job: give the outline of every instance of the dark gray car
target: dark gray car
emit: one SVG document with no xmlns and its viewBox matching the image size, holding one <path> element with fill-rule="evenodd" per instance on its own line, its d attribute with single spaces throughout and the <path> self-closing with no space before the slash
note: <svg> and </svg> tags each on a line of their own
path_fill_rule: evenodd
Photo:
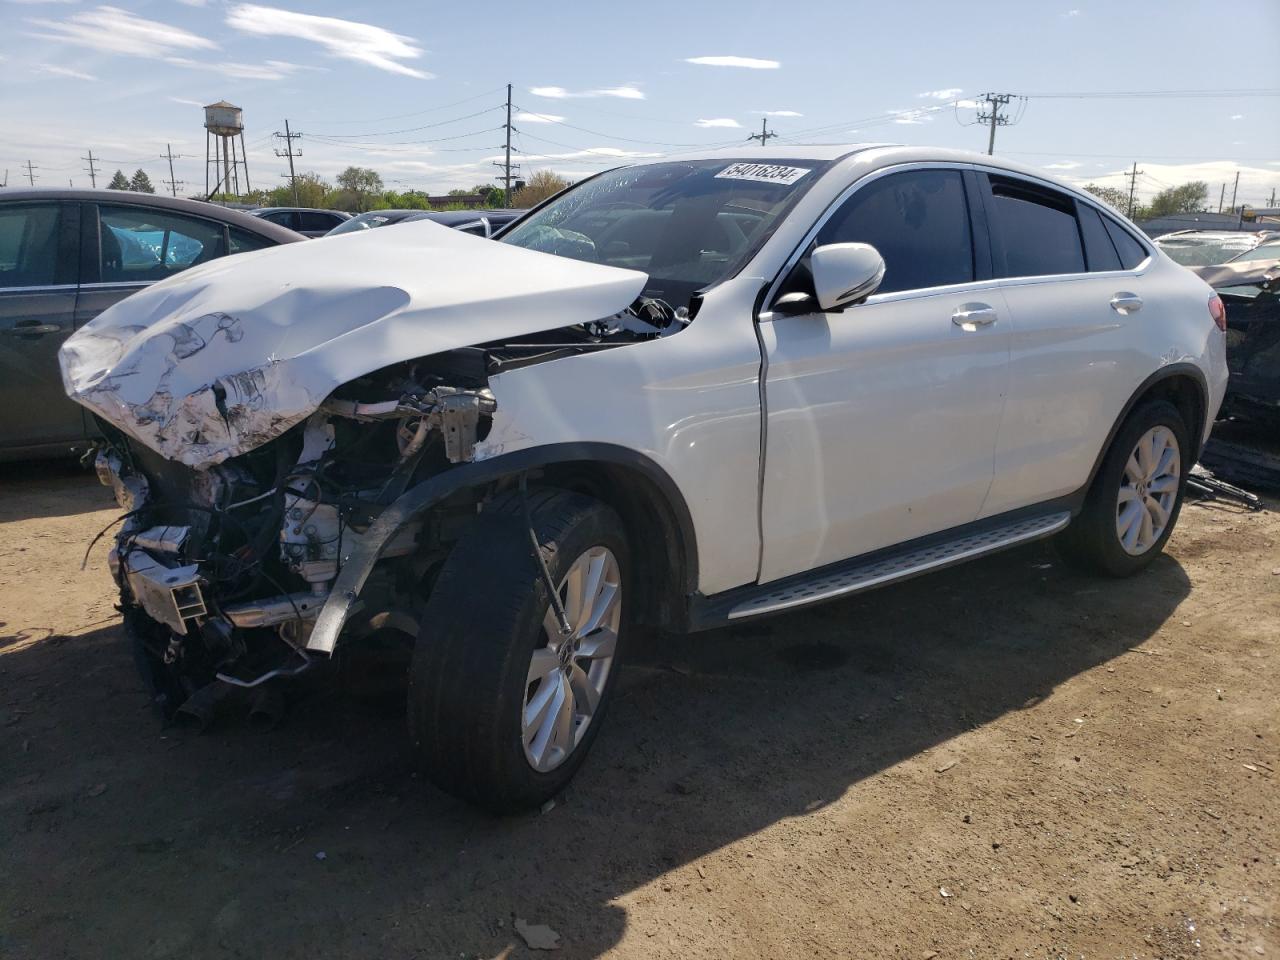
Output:
<svg viewBox="0 0 1280 960">
<path fill-rule="evenodd" d="M 180 271 L 220 256 L 303 240 L 301 235 L 261 219 L 206 203 L 112 190 L 7 189 L 0 191 L 0 461 L 69 454 L 84 448 L 95 432 L 91 418 L 64 394 L 57 357 L 60 346 L 70 333 L 134 291 Z"/>
<path fill-rule="evenodd" d="M 318 208 L 284 207 L 267 207 L 248 211 L 252 215 L 298 232 L 310 238 L 323 236 L 351 218 L 351 214 L 342 211 Z"/>
</svg>

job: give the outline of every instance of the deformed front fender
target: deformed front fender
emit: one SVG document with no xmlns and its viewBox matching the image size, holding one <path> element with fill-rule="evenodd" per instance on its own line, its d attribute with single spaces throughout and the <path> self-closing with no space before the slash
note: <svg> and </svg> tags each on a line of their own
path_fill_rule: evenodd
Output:
<svg viewBox="0 0 1280 960">
<path fill-rule="evenodd" d="M 342 559 L 342 565 L 307 642 L 307 650 L 331 654 L 376 563 L 399 530 L 448 497 L 461 490 L 480 486 L 532 469 L 577 461 L 602 462 L 636 469 L 655 482 L 664 495 L 679 526 L 684 546 L 686 570 L 697 571 L 697 546 L 691 514 L 679 488 L 666 472 L 648 457 L 628 448 L 606 443 L 583 442 L 553 444 L 521 450 L 482 461 L 465 463 L 435 476 L 409 490 L 387 507 Z"/>
</svg>

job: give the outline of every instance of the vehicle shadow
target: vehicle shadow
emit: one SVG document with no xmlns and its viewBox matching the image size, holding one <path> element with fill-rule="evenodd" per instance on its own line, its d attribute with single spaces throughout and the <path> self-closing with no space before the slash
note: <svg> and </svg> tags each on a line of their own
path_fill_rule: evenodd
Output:
<svg viewBox="0 0 1280 960">
<path fill-rule="evenodd" d="M 110 490 L 98 483 L 92 469 L 82 466 L 76 458 L 0 463 L 0 523 L 47 517 L 69 516 L 114 507 L 114 500 Z"/>
<path fill-rule="evenodd" d="M 0 833 L 10 838 L 8 903 L 22 902 L 0 942 L 14 956 L 207 956 L 480 957 L 529 955 L 511 929 L 514 917 L 552 926 L 564 938 L 558 957 L 594 957 L 619 942 L 628 925 L 620 898 L 714 850 L 830 803 L 855 784 L 981 725 L 1053 695 L 1056 686 L 1142 643 L 1155 633 L 1191 588 L 1178 562 L 1163 556 L 1140 578 L 1123 582 L 1091 580 L 1068 573 L 1043 543 L 815 610 L 689 638 L 642 637 L 634 645 L 607 723 L 578 779 L 550 811 L 505 819 L 488 817 L 434 790 L 412 768 L 400 709 L 334 691 L 332 680 L 314 679 L 277 730 L 254 734 L 233 705 L 209 733 L 160 732 L 143 709 L 121 634 L 113 627 L 61 642 L 20 643 L 0 660 L 15 691 L 44 690 L 15 727 L 23 749 L 0 752 Z"/>
</svg>

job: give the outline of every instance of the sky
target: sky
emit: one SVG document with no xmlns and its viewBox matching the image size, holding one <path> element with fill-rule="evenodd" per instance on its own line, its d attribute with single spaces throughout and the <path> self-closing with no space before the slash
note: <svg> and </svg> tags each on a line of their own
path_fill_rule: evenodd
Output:
<svg viewBox="0 0 1280 960">
<path fill-rule="evenodd" d="M 540 5 L 304 0 L 124 0 L 0 0 L 0 182 L 26 185 L 29 160 L 38 186 L 88 186 L 87 151 L 100 158 L 98 186 L 117 169 L 145 169 L 157 186 L 169 176 L 166 149 L 172 147 L 179 195 L 200 194 L 206 181 L 202 105 L 226 99 L 244 109 L 249 178 L 254 189 L 282 184 L 288 161 L 276 155 L 285 121 L 302 134 L 298 167 L 330 178 L 351 164 L 374 168 L 392 190 L 421 189 L 436 194 L 492 180 L 503 151 L 506 85 L 513 85 L 513 142 L 523 175 L 549 168 L 573 180 L 632 159 L 742 143 L 743 156 L 784 155 L 787 142 L 894 142 L 986 150 L 987 128 L 976 123 L 978 98 L 990 91 L 1017 95 L 996 138 L 996 153 L 1070 180 L 1126 187 L 1135 161 L 1139 198 L 1192 179 L 1207 180 L 1215 208 L 1224 182 L 1228 204 L 1239 171 L 1238 202 L 1262 207 L 1280 184 L 1280 75 L 1273 56 L 1250 54 L 1249 37 L 1273 36 L 1280 27 L 1280 0 L 1238 0 L 1230 6 L 1240 43 L 1216 44 L 1220 4 L 1200 3 L 1122 4 L 1072 0 L 865 3 L 858 0 L 602 3 L 545 0 Z M 765 150 L 746 138 L 764 122 L 780 135 Z"/>
</svg>

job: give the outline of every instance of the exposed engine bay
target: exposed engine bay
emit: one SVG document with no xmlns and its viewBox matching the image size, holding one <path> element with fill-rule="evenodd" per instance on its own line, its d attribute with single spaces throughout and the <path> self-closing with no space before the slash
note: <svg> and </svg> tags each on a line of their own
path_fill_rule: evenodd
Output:
<svg viewBox="0 0 1280 960">
<path fill-rule="evenodd" d="M 307 419 L 257 448 L 200 470 L 165 457 L 109 423 L 101 422 L 107 441 L 96 454 L 96 472 L 125 512 L 109 560 L 129 629 L 159 710 L 169 716 L 217 682 L 248 688 L 305 671 L 313 660 L 306 645 L 346 558 L 361 547 L 375 520 L 410 489 L 476 457 L 476 446 L 488 435 L 498 408 L 488 379 L 528 365 L 662 337 L 681 330 L 690 317 L 660 301 L 640 297 L 627 309 L 607 318 L 506 341 L 456 349 L 384 367 L 340 386 Z M 344 639 L 391 629 L 412 637 L 435 571 L 490 490 L 469 488 L 398 527 L 393 538 L 378 547 L 378 564 L 345 618 Z"/>
</svg>

